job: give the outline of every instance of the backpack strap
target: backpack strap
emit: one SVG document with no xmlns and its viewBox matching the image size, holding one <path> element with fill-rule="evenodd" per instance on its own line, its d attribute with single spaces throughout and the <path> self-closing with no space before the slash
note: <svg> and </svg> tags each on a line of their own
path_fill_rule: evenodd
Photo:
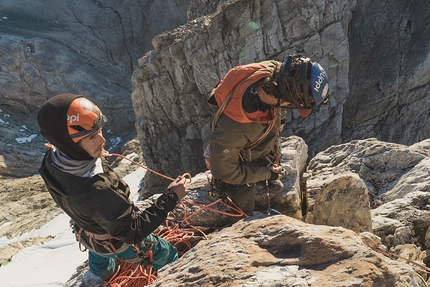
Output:
<svg viewBox="0 0 430 287">
<path fill-rule="evenodd" d="M 231 99 L 234 92 L 234 90 L 233 90 L 218 109 L 216 113 L 213 118 L 212 122 L 211 123 L 211 128 L 212 132 L 214 131 L 217 123 L 219 119 L 219 118 L 223 112 L 225 108 Z M 215 89 L 211 92 L 213 93 L 215 90 Z"/>
<path fill-rule="evenodd" d="M 253 141 L 248 143 L 244 146 L 243 150 L 249 149 L 249 150 L 254 148 L 260 144 L 267 136 L 273 128 L 275 124 L 275 119 L 273 119 L 269 124 L 266 129 L 263 135 L 257 139 Z M 234 91 L 224 100 L 224 101 L 217 111 L 211 123 L 211 126 L 212 132 L 214 131 L 219 118 L 223 112 L 229 101 L 230 101 Z"/>
<path fill-rule="evenodd" d="M 266 129 L 264 134 L 259 138 L 253 141 L 254 142 L 247 143 L 243 149 L 252 149 L 259 145 L 267 136 L 273 128 L 275 124 L 275 119 L 271 121 Z"/>
</svg>

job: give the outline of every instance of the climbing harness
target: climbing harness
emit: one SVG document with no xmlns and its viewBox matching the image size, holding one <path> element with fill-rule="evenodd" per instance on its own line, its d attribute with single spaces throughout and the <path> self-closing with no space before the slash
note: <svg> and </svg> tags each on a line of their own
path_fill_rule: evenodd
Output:
<svg viewBox="0 0 430 287">
<path fill-rule="evenodd" d="M 131 244 L 123 243 L 121 247 L 117 249 L 112 242 L 112 239 L 117 239 L 110 235 L 106 233 L 107 234 L 97 234 L 86 231 L 80 227 L 71 219 L 69 222 L 77 241 L 79 244 L 79 248 L 81 252 L 85 252 L 88 248 L 89 249 L 99 254 L 106 253 L 110 253 L 114 254 L 125 251 Z M 106 252 L 97 252 L 101 249 Z"/>
<path fill-rule="evenodd" d="M 70 220 L 70 225 L 75 233 L 76 239 L 79 244 L 79 248 L 81 252 L 86 252 L 88 249 L 102 256 L 108 254 L 117 254 L 125 251 L 131 246 L 136 252 L 137 257 L 125 260 L 130 263 L 149 263 L 153 262 L 152 253 L 152 246 L 157 242 L 145 239 L 139 244 L 130 244 L 123 242 L 120 248 L 116 248 L 112 242 L 112 239 L 120 240 L 113 237 L 109 234 L 97 234 L 86 231 L 78 226 L 74 222 L 73 220 Z M 105 252 L 99 252 L 99 250 L 96 246 L 101 247 Z M 85 236 L 86 240 L 84 240 L 83 233 Z"/>
</svg>

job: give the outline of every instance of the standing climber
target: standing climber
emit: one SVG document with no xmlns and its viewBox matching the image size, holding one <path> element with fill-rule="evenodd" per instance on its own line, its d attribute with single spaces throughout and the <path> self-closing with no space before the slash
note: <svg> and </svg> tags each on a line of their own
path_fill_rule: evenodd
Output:
<svg viewBox="0 0 430 287">
<path fill-rule="evenodd" d="M 302 55 L 291 55 L 284 62 L 268 61 L 233 67 L 224 77 L 213 91 L 208 103 L 217 111 L 212 122 L 212 137 L 205 157 L 210 153 L 210 160 L 206 161 L 214 178 L 222 180 L 225 184 L 226 193 L 230 196 L 235 204 L 249 215 L 254 208 L 254 196 L 256 189 L 256 183 L 268 181 L 270 189 L 277 190 L 283 189 L 283 185 L 280 179 L 283 170 L 280 164 L 280 152 L 275 143 L 284 123 L 287 108 L 297 109 L 302 117 L 308 117 L 314 105 L 318 105 L 328 101 L 328 80 L 326 72 L 319 64 Z"/>
<path fill-rule="evenodd" d="M 109 166 L 105 157 L 108 153 L 104 150 L 105 140 L 102 133 L 102 128 L 108 120 L 96 105 L 81 95 L 61 94 L 46 101 L 39 112 L 37 119 L 42 136 L 52 144 L 45 156 L 39 170 L 52 197 L 58 205 L 71 219 L 71 225 L 80 244 L 89 249 L 88 256 L 89 271 L 85 273 L 83 280 L 87 286 L 97 286 L 115 273 L 118 259 L 139 263 L 147 262 L 149 258 L 153 258 L 152 266 L 156 270 L 179 258 L 176 248 L 163 239 L 151 234 L 166 218 L 168 213 L 175 208 L 177 201 L 185 196 L 185 178 L 178 177 L 168 187 L 166 192 L 160 196 L 153 205 L 145 209 L 140 209 L 129 199 L 130 191 L 129 187 L 113 169 Z"/>
</svg>

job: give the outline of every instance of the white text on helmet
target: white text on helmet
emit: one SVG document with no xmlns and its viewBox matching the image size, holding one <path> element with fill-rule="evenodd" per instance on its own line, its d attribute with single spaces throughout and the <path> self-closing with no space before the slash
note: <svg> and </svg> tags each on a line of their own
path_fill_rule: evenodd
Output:
<svg viewBox="0 0 430 287">
<path fill-rule="evenodd" d="M 67 119 L 71 125 L 74 121 L 79 121 L 79 113 L 76 115 L 67 115 Z"/>
<path fill-rule="evenodd" d="M 321 71 L 319 75 L 317 76 L 317 80 L 315 81 L 315 85 L 314 90 L 318 93 L 321 86 L 321 84 L 327 76 L 325 72 L 325 70 L 321 69 Z"/>
</svg>

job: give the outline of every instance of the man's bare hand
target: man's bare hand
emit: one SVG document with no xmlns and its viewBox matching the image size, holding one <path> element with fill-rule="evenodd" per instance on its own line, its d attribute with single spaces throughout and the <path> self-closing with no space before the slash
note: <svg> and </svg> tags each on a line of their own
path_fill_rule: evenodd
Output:
<svg viewBox="0 0 430 287">
<path fill-rule="evenodd" d="M 283 175 L 284 171 L 282 166 L 280 165 L 275 164 L 268 166 L 269 169 L 275 173 L 277 173 L 279 175 L 277 179 L 281 179 Z"/>
<path fill-rule="evenodd" d="M 168 189 L 170 189 L 177 194 L 179 200 L 185 197 L 186 193 L 185 188 L 186 178 L 184 177 L 178 176 L 168 187 Z"/>
<path fill-rule="evenodd" d="M 282 166 L 275 164 L 271 165 L 267 167 L 272 171 L 276 173 L 282 173 L 282 168 L 283 170 Z"/>
</svg>

